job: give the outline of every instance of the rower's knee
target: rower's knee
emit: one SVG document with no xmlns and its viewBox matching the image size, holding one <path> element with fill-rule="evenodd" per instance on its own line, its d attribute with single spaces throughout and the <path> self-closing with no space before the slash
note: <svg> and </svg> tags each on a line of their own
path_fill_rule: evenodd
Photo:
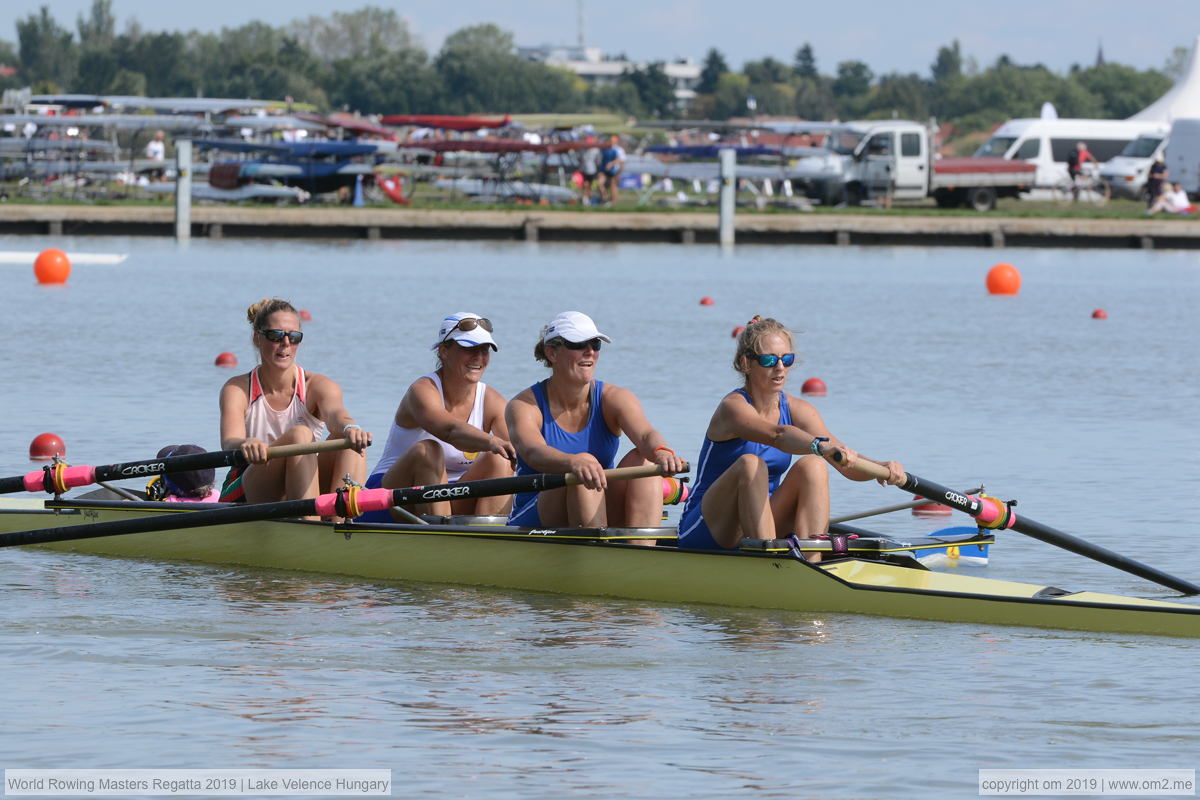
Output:
<svg viewBox="0 0 1200 800">
<path fill-rule="evenodd" d="M 759 456 L 747 453 L 737 458 L 731 466 L 742 485 L 748 485 L 758 481 L 769 481 L 769 472 L 766 462 Z"/>
<path fill-rule="evenodd" d="M 423 439 L 411 446 L 404 457 L 412 467 L 435 470 L 442 470 L 444 466 L 444 451 L 439 442 L 431 439 Z"/>
</svg>

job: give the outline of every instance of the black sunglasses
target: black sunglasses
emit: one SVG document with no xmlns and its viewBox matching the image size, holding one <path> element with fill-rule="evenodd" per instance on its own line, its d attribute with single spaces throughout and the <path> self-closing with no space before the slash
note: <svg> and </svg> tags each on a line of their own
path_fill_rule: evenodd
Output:
<svg viewBox="0 0 1200 800">
<path fill-rule="evenodd" d="M 448 340 L 453 333 L 457 330 L 468 332 L 474 330 L 478 327 L 490 333 L 494 332 L 493 324 L 487 318 L 464 318 L 456 323 L 447 333 L 443 340 L 443 343 Z"/>
<path fill-rule="evenodd" d="M 285 337 L 294 345 L 298 345 L 303 339 L 304 333 L 298 330 L 286 331 L 279 329 L 259 329 L 258 332 L 271 342 L 281 342 Z"/>
<path fill-rule="evenodd" d="M 593 338 L 593 339 L 581 342 L 572 342 L 564 339 L 562 342 L 563 346 L 570 350 L 578 351 L 589 347 L 593 350 L 597 352 L 601 350 L 602 342 L 601 338 Z"/>
</svg>

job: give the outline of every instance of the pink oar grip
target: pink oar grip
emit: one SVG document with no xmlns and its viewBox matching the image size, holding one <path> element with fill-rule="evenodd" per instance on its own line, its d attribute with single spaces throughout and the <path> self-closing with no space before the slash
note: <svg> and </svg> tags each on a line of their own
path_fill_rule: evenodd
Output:
<svg viewBox="0 0 1200 800">
<path fill-rule="evenodd" d="M 360 513 L 385 510 L 392 506 L 393 490 L 378 487 L 377 489 L 363 489 L 358 491 L 356 500 Z M 316 500 L 316 513 L 323 517 L 339 515 L 336 507 L 337 501 L 337 493 L 332 493 L 319 496 Z"/>
<path fill-rule="evenodd" d="M 92 484 L 95 480 L 95 468 L 90 466 L 79 466 L 75 467 L 68 467 L 63 470 L 62 479 L 65 486 L 70 488 Z M 43 491 L 45 487 L 45 470 L 28 473 L 23 480 L 26 491 L 32 492 Z"/>
</svg>

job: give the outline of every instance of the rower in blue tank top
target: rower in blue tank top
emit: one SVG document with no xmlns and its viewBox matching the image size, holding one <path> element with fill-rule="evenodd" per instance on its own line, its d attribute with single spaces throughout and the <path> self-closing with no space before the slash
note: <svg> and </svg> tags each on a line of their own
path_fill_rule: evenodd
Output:
<svg viewBox="0 0 1200 800">
<path fill-rule="evenodd" d="M 827 532 L 829 516 L 828 464 L 851 480 L 865 481 L 872 478 L 854 468 L 861 456 L 832 436 L 814 405 L 784 392 L 789 369 L 795 362 L 792 332 L 775 320 L 754 317 L 739 337 L 733 367 L 744 376 L 744 386 L 725 395 L 709 423 L 699 461 L 697 479 L 681 518 L 678 545 L 685 549 L 735 549 L 743 538 L 771 540 L 794 534 L 805 539 Z M 906 477 L 899 462 L 873 462 L 888 467 L 889 477 L 882 483 L 901 484 Z M 789 470 L 793 454 L 801 456 Z"/>
<path fill-rule="evenodd" d="M 536 359 L 552 370 L 549 378 L 522 391 L 510 401 L 506 410 L 507 426 L 518 456 L 517 475 L 540 473 L 574 473 L 581 484 L 551 491 L 518 494 L 514 502 L 509 524 L 532 527 L 572 526 L 577 527 L 656 527 L 661 524 L 663 492 L 661 476 L 609 483 L 603 470 L 612 468 L 622 433 L 636 445 L 620 461 L 620 467 L 657 464 L 665 474 L 674 474 L 685 466 L 648 421 L 636 396 L 627 389 L 594 379 L 602 344 L 613 340 L 599 331 L 591 317 L 573 310 L 559 315 L 545 327 L 533 351 Z M 653 539 L 635 542 L 653 544 Z"/>
</svg>

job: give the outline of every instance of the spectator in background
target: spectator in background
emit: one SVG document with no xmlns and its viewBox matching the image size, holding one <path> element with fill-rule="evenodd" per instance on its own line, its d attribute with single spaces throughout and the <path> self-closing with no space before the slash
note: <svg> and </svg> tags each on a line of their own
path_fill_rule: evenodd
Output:
<svg viewBox="0 0 1200 800">
<path fill-rule="evenodd" d="M 1146 212 L 1147 215 L 1152 215 L 1162 211 L 1183 215 L 1191 214 L 1196 210 L 1180 183 L 1170 184 L 1170 189 L 1161 193 L 1156 200 Z"/>
<path fill-rule="evenodd" d="M 592 203 L 602 155 L 600 148 L 595 145 L 595 137 L 588 135 L 585 141 L 590 146 L 581 153 L 580 170 L 582 178 L 583 202 L 585 206 Z"/>
<path fill-rule="evenodd" d="M 1152 207 L 1163 192 L 1165 182 L 1168 176 L 1168 170 L 1161 153 L 1152 164 L 1149 170 L 1146 189 L 1147 208 Z"/>
<path fill-rule="evenodd" d="M 601 190 L 602 198 L 611 205 L 616 205 L 619 192 L 619 178 L 623 167 L 626 154 L 619 144 L 618 136 L 614 135 L 609 138 L 608 146 L 601 152 L 600 165 L 600 170 L 602 174 Z"/>
</svg>

